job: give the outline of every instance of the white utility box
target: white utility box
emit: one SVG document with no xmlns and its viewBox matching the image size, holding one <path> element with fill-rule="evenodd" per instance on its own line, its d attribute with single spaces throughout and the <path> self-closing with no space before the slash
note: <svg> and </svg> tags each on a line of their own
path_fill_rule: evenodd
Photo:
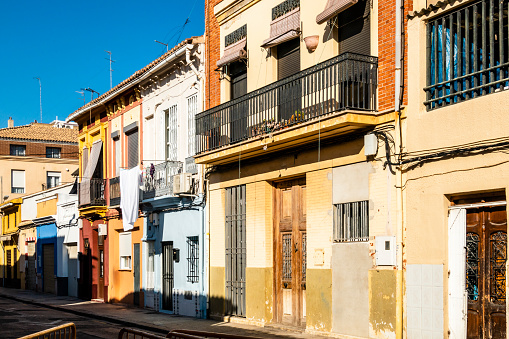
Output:
<svg viewBox="0 0 509 339">
<path fill-rule="evenodd" d="M 373 156 L 377 154 L 378 145 L 377 136 L 374 134 L 366 134 L 364 137 L 364 150 L 365 156 Z"/>
<path fill-rule="evenodd" d="M 397 266 L 396 259 L 396 236 L 379 236 L 375 238 L 376 260 L 376 266 Z"/>
</svg>

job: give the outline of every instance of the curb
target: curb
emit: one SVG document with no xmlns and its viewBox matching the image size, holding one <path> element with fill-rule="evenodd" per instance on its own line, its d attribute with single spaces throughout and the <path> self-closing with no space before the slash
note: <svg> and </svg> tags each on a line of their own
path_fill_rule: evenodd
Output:
<svg viewBox="0 0 509 339">
<path fill-rule="evenodd" d="M 133 327 L 147 331 L 166 335 L 172 330 L 165 330 L 165 329 L 142 324 L 110 317 L 98 315 L 94 313 L 85 312 L 77 310 L 72 310 L 57 306 L 44 304 L 33 300 L 29 300 L 10 295 L 7 295 L 0 292 L 0 297 L 20 302 L 64 312 L 74 314 L 80 316 L 91 318 L 98 320 L 106 321 L 127 327 Z"/>
</svg>

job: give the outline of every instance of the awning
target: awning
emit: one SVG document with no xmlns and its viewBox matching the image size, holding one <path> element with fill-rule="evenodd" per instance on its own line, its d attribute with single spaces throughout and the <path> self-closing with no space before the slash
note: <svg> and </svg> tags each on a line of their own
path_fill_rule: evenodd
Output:
<svg viewBox="0 0 509 339">
<path fill-rule="evenodd" d="M 247 57 L 246 46 L 247 39 L 243 38 L 237 42 L 225 48 L 222 59 L 218 60 L 216 64 L 218 68 Z"/>
<path fill-rule="evenodd" d="M 270 37 L 264 41 L 261 47 L 266 48 L 272 47 L 292 39 L 300 35 L 300 7 L 299 7 L 272 21 L 270 25 Z"/>
<path fill-rule="evenodd" d="M 316 18 L 317 24 L 322 24 L 341 12 L 347 9 L 358 2 L 358 0 L 328 0 L 324 11 L 319 14 Z"/>
<path fill-rule="evenodd" d="M 102 147 L 102 140 L 97 140 L 99 141 L 94 142 L 91 150 L 90 155 L 86 169 L 80 184 L 79 197 L 80 205 L 90 204 L 90 180 L 95 171 L 101 153 Z"/>
</svg>

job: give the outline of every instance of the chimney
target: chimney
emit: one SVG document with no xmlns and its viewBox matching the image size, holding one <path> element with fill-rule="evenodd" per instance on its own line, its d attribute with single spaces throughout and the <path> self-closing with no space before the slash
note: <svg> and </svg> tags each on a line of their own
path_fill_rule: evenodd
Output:
<svg viewBox="0 0 509 339">
<path fill-rule="evenodd" d="M 10 128 L 14 127 L 14 123 L 12 117 L 9 117 L 8 122 L 8 128 Z"/>
</svg>

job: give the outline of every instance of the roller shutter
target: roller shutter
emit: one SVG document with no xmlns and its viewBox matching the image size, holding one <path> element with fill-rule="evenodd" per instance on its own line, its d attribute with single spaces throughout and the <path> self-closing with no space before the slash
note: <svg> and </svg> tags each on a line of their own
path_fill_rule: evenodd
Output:
<svg viewBox="0 0 509 339">
<path fill-rule="evenodd" d="M 128 153 L 128 168 L 132 168 L 138 165 L 138 130 L 135 131 L 127 135 Z"/>
<path fill-rule="evenodd" d="M 288 77 L 300 71 L 300 39 L 297 38 L 281 44 L 277 46 L 278 66 L 278 79 L 280 80 Z"/>
<path fill-rule="evenodd" d="M 339 37 L 339 52 L 340 54 L 348 52 L 366 55 L 370 55 L 370 0 L 359 1 L 359 2 L 338 15 Z"/>
<path fill-rule="evenodd" d="M 55 273 L 54 262 L 54 244 L 44 244 L 43 247 L 43 290 L 47 293 L 51 293 L 55 294 L 55 281 L 54 277 Z"/>
</svg>

